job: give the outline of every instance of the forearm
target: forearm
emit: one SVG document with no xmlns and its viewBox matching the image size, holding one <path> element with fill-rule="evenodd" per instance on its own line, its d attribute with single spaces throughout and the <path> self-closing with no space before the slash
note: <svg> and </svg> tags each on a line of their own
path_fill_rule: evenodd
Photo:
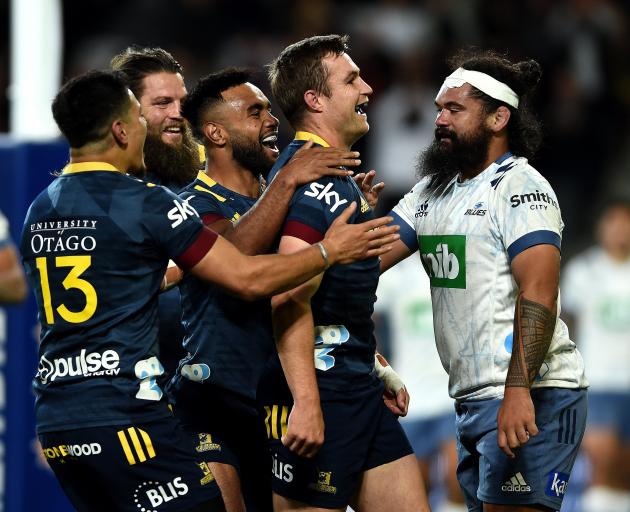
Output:
<svg viewBox="0 0 630 512">
<path fill-rule="evenodd" d="M 243 255 L 230 243 L 219 236 L 214 246 L 195 267 L 191 269 L 192 273 L 198 277 L 215 283 L 233 292 L 246 300 L 254 300 L 274 295 L 293 288 L 324 271 L 326 267 L 326 263 L 319 249 L 316 245 L 291 254 L 283 254 L 252 256 Z"/>
<path fill-rule="evenodd" d="M 295 190 L 295 185 L 286 179 L 282 179 L 281 170 L 279 176 L 273 181 L 251 209 L 245 215 L 241 216 L 235 224 L 223 234 L 226 238 L 244 253 L 250 255 L 259 254 L 267 251 L 275 239 L 288 212 L 288 205 Z"/>
<path fill-rule="evenodd" d="M 279 303 L 274 301 L 273 318 L 273 323 L 278 353 L 287 382 L 295 404 L 302 405 L 319 405 L 319 394 L 314 363 L 314 324 L 309 302 L 305 303 L 295 300 L 288 295 Z"/>
<path fill-rule="evenodd" d="M 515 308 L 512 353 L 506 381 L 506 387 L 531 387 L 538 372 L 543 363 L 549 349 L 555 328 L 556 320 L 556 303 L 548 298 L 544 299 L 540 302 L 526 298 L 524 293 L 520 292 L 517 299 Z"/>
</svg>

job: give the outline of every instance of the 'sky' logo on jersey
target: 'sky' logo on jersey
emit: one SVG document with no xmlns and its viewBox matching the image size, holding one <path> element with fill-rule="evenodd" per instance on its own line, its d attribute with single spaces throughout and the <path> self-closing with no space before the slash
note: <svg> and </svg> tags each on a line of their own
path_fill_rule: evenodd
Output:
<svg viewBox="0 0 630 512">
<path fill-rule="evenodd" d="M 430 279 L 431 286 L 446 288 L 466 289 L 466 235 L 448 235 L 436 236 L 420 235 L 418 239 L 422 263 Z"/>
<path fill-rule="evenodd" d="M 324 200 L 327 205 L 331 206 L 330 211 L 333 212 L 341 205 L 348 202 L 347 199 L 341 199 L 338 192 L 331 190 L 333 186 L 332 182 L 325 185 L 314 182 L 310 184 L 310 189 L 304 192 L 305 196 L 313 197 L 319 200 Z"/>
<path fill-rule="evenodd" d="M 174 222 L 171 225 L 172 228 L 175 228 L 181 224 L 185 220 L 190 217 L 195 216 L 199 217 L 197 211 L 188 202 L 195 196 L 191 196 L 181 202 L 177 200 L 173 200 L 175 207 L 168 211 L 167 215 L 169 219 Z"/>
</svg>

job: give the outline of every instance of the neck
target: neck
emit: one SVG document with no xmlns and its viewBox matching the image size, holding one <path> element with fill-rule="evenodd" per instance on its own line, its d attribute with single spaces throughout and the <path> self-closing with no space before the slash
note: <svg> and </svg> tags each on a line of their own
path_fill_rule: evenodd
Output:
<svg viewBox="0 0 630 512">
<path fill-rule="evenodd" d="M 206 148 L 206 162 L 205 173 L 215 181 L 232 191 L 247 197 L 258 198 L 260 194 L 260 183 L 258 177 L 254 175 L 251 171 L 243 167 L 230 156 L 225 153 L 220 153 L 224 149 L 216 150 Z"/>
<path fill-rule="evenodd" d="M 489 142 L 486 160 L 477 168 L 461 172 L 461 177 L 465 180 L 473 178 L 482 172 L 509 150 L 507 139 L 504 137 L 499 138 L 493 137 Z"/>
<path fill-rule="evenodd" d="M 312 133 L 322 138 L 332 147 L 349 150 L 355 141 L 347 142 L 343 137 L 339 132 L 339 131 L 322 123 L 318 119 L 306 118 L 296 129 L 296 131 L 304 131 Z"/>
<path fill-rule="evenodd" d="M 82 148 L 70 148 L 70 164 L 88 162 L 105 162 L 110 164 L 120 171 L 123 174 L 128 172 L 130 168 L 130 165 L 126 158 L 118 151 L 112 147 L 106 150 L 100 150 L 96 148 L 83 146 Z"/>
</svg>

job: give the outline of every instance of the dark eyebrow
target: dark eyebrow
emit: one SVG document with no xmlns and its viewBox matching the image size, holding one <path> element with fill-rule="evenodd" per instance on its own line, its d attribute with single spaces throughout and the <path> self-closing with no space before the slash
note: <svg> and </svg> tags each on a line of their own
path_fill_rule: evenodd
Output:
<svg viewBox="0 0 630 512">
<path fill-rule="evenodd" d="M 354 79 L 359 76 L 359 70 L 354 70 L 350 72 L 349 72 L 346 77 L 346 80 Z"/>
<path fill-rule="evenodd" d="M 441 107 L 439 103 L 436 101 L 434 101 L 435 106 L 439 108 L 445 108 L 449 109 L 456 108 L 464 108 L 466 107 L 462 104 L 454 101 L 450 101 L 446 103 Z"/>
<path fill-rule="evenodd" d="M 271 105 L 270 102 L 265 102 L 265 103 L 258 101 L 254 103 L 253 103 L 247 108 L 247 112 L 250 113 L 256 110 L 259 110 L 270 109 Z"/>
</svg>

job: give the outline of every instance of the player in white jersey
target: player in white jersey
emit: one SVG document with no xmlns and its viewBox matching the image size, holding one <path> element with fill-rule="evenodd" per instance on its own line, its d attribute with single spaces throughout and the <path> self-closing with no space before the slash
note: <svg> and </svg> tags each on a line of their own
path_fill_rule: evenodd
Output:
<svg viewBox="0 0 630 512">
<path fill-rule="evenodd" d="M 589 390 L 589 416 L 583 446 L 592 467 L 590 486 L 583 496 L 582 504 L 584 512 L 630 512 L 630 373 L 627 368 L 630 357 L 630 200 L 612 200 L 604 209 L 597 225 L 597 244 L 570 260 L 563 275 L 563 312 L 576 328 L 576 341 L 588 364 Z"/>
<path fill-rule="evenodd" d="M 456 476 L 457 452 L 455 442 L 455 425 L 454 402 L 445 392 L 448 385 L 448 376 L 442 365 L 435 348 L 429 279 L 419 264 L 419 260 L 416 256 L 405 259 L 380 277 L 378 286 L 374 320 L 377 327 L 379 342 L 389 349 L 388 359 L 403 381 L 411 398 L 407 414 L 400 422 L 420 463 L 423 476 L 433 509 L 437 512 L 461 512 L 466 510 Z M 421 353 L 421 357 L 409 356 Z"/>
<path fill-rule="evenodd" d="M 541 77 L 541 67 L 536 61 L 513 62 L 493 52 L 461 52 L 452 61 L 454 72 L 446 79 L 437 96 L 436 138 L 419 160 L 420 181 L 394 209 L 402 235 L 391 254 L 381 260 L 383 271 L 418 249 L 430 279 L 436 340 L 442 362 L 449 374 L 449 393 L 456 401 L 459 460 L 458 477 L 470 510 L 484 512 L 559 510 L 584 429 L 586 414 L 586 382 L 582 359 L 561 320 L 558 293 L 562 223 L 558 201 L 548 182 L 528 162 L 540 143 L 540 127 L 528 109 L 528 97 Z"/>
</svg>

